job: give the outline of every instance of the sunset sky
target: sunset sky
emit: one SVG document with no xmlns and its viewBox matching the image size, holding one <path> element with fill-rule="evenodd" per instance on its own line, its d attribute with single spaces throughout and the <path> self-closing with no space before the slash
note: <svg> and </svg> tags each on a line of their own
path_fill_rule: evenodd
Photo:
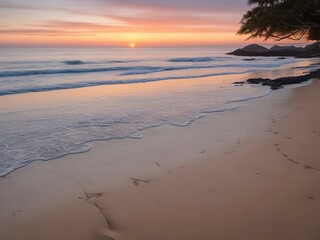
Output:
<svg viewBox="0 0 320 240">
<path fill-rule="evenodd" d="M 236 35 L 242 15 L 248 8 L 245 0 L 122 0 L 13 0 L 0 0 L 0 46 L 129 46 L 132 42 L 137 46 L 189 46 L 242 43 L 246 37 Z"/>
</svg>

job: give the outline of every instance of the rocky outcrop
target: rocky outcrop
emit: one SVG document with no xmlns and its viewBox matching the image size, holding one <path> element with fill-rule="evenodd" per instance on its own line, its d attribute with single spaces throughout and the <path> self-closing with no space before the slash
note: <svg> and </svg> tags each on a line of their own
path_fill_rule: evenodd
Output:
<svg viewBox="0 0 320 240">
<path fill-rule="evenodd" d="M 264 47 L 257 44 L 252 44 L 247 46 L 243 48 L 238 49 L 232 52 L 227 54 L 231 55 L 242 56 L 257 56 L 278 57 L 292 57 L 303 58 L 320 57 L 320 42 L 316 42 L 316 43 L 308 45 L 304 48 L 300 47 L 290 46 L 280 46 L 276 45 L 272 47 L 269 49 Z"/>
<path fill-rule="evenodd" d="M 258 84 L 270 86 L 271 90 L 276 90 L 283 87 L 285 85 L 296 84 L 308 81 L 315 78 L 320 78 L 320 69 L 317 69 L 307 74 L 299 76 L 285 77 L 274 79 L 273 80 L 268 78 L 253 78 L 249 79 L 245 82 L 235 82 L 234 84 L 240 85 L 245 84 Z"/>
<path fill-rule="evenodd" d="M 261 46 L 257 44 L 253 44 L 249 45 L 245 47 L 242 49 L 243 51 L 252 52 L 258 52 L 263 53 L 268 51 L 268 48 Z"/>
</svg>

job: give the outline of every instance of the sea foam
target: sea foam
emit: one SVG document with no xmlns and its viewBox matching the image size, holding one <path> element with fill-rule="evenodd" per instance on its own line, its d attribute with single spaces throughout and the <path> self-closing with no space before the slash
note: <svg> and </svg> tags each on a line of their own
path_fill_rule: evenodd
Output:
<svg viewBox="0 0 320 240">
<path fill-rule="evenodd" d="M 0 177 L 33 161 L 44 161 L 58 158 L 70 154 L 91 150 L 91 141 L 128 138 L 142 138 L 144 129 L 167 124 L 183 127 L 210 113 L 236 110 L 239 101 L 244 101 L 264 96 L 270 92 L 269 87 L 257 86 L 235 87 L 233 81 L 245 80 L 250 75 L 268 74 L 276 69 L 283 69 L 287 72 L 302 71 L 285 66 L 303 60 L 264 58 L 257 61 L 244 62 L 241 58 L 226 56 L 211 49 L 163 49 L 159 50 L 147 49 L 118 49 L 114 50 L 70 49 L 54 50 L 47 49 L 29 50 L 18 49 L 13 52 L 0 55 L 0 94 L 4 100 L 8 94 L 31 93 L 29 97 L 36 101 L 36 95 L 32 98 L 32 92 L 39 92 L 105 85 L 119 85 L 116 92 L 105 92 L 104 96 L 80 98 L 73 101 L 67 99 L 54 104 L 40 104 L 3 107 L 0 111 Z M 132 92 L 123 91 L 117 95 L 117 91 L 123 89 L 124 84 L 137 84 Z M 175 84 L 157 84 L 152 82 L 171 81 Z M 148 83 L 148 87 L 144 88 L 142 83 Z M 9 96 L 11 101 L 15 96 Z M 208 56 L 209 51 L 213 56 Z"/>
</svg>

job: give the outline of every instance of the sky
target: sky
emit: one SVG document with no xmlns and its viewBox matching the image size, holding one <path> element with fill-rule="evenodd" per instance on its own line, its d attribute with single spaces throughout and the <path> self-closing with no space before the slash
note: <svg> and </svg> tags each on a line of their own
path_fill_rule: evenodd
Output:
<svg viewBox="0 0 320 240">
<path fill-rule="evenodd" d="M 111 46 L 126 47 L 133 43 L 137 46 L 147 47 L 152 46 L 200 46 L 234 44 L 244 43 L 246 36 L 240 36 L 236 35 L 242 16 L 248 8 L 246 0 L 0 0 L 0 46 Z"/>
</svg>

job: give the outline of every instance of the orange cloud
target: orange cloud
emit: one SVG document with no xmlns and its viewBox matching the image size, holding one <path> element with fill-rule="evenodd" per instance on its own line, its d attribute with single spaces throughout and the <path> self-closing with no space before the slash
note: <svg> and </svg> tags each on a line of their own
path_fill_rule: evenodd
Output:
<svg viewBox="0 0 320 240">
<path fill-rule="evenodd" d="M 214 0 L 138 0 L 94 0 L 90 1 L 82 0 L 57 0 L 53 2 L 48 0 L 30 0 L 27 5 L 24 0 L 4 0 L 0 5 L 0 13 L 2 17 L 2 22 L 0 26 L 0 45 L 64 46 L 127 46 L 131 42 L 136 42 L 138 46 L 199 45 L 226 44 L 230 43 L 243 42 L 245 37 L 240 37 L 235 35 L 246 4 L 237 0 L 226 0 L 222 1 Z"/>
</svg>

